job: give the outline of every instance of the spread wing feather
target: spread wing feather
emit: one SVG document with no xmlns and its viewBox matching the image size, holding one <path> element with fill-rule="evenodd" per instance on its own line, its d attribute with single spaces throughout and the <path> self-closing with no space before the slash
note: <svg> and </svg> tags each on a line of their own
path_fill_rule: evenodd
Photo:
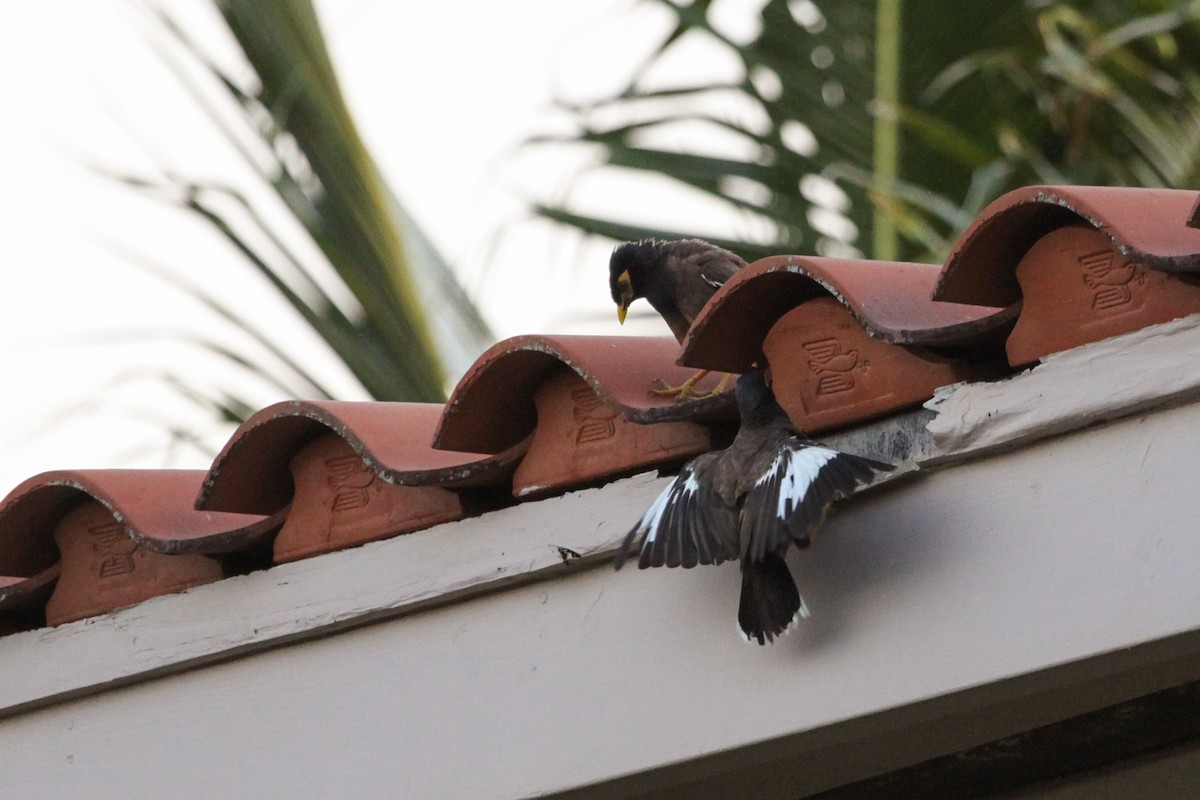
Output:
<svg viewBox="0 0 1200 800">
<path fill-rule="evenodd" d="M 625 538 L 613 564 L 619 570 L 624 563 L 634 543 L 640 541 L 638 563 L 639 568 L 664 566 L 688 568 L 700 564 L 719 564 L 738 557 L 737 524 L 736 509 L 729 507 L 705 480 L 718 454 L 708 453 L 689 462 L 659 496 Z"/>
<path fill-rule="evenodd" d="M 790 542 L 805 548 L 833 502 L 852 493 L 858 485 L 869 483 L 877 470 L 890 470 L 891 466 L 809 443 L 793 437 L 781 444 L 773 461 L 747 493 L 741 518 L 741 558 L 751 561 L 761 561 L 767 552 L 775 552 Z"/>
</svg>

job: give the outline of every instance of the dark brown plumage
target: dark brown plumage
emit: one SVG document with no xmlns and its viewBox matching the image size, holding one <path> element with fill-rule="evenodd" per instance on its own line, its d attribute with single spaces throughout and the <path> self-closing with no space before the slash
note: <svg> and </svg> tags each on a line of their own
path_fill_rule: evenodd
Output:
<svg viewBox="0 0 1200 800">
<path fill-rule="evenodd" d="M 682 343 L 690 327 L 706 303 L 724 283 L 747 263 L 738 255 L 699 239 L 690 239 L 663 241 L 650 239 L 618 245 L 610 259 L 610 288 L 613 300 L 618 309 L 618 319 L 623 324 L 630 304 L 643 296 L 665 320 L 678 341 Z M 665 387 L 657 393 L 677 395 L 682 398 L 693 395 L 692 386 L 708 372 L 702 370 L 680 387 Z M 724 389 L 728 379 L 727 375 L 714 394 Z"/>
<path fill-rule="evenodd" d="M 621 323 L 631 303 L 643 296 L 665 320 L 677 339 L 682 342 L 690 326 L 705 304 L 720 286 L 747 263 L 732 252 L 698 239 L 690 239 L 663 241 L 648 239 L 619 245 L 610 257 L 610 287 Z"/>
<path fill-rule="evenodd" d="M 743 580 L 738 620 L 745 638 L 764 644 L 782 634 L 806 610 L 783 558 L 789 546 L 807 547 L 831 504 L 874 479 L 875 472 L 891 470 L 892 466 L 826 448 L 803 438 L 776 401 L 761 371 L 752 371 L 737 380 L 737 399 L 742 418 L 738 433 L 729 448 L 700 456 L 687 464 L 628 534 L 614 564 L 619 569 L 640 536 L 638 568 L 659 566 L 684 567 L 741 559 Z"/>
</svg>

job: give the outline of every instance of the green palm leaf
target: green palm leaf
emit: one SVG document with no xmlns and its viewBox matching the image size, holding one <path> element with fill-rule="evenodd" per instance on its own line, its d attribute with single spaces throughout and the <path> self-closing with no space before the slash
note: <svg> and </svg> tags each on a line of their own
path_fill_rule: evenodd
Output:
<svg viewBox="0 0 1200 800">
<path fill-rule="evenodd" d="M 1119 0 L 1109 3 L 995 3 L 978 0 L 930 0 L 900 4 L 899 0 L 770 0 L 761 8 L 761 32 L 736 48 L 712 23 L 712 1 L 645 0 L 670 11 L 676 23 L 655 52 L 646 55 L 621 92 L 586 103 L 559 104 L 578 128 L 570 137 L 531 137 L 529 147 L 570 144 L 602 153 L 598 169 L 660 175 L 725 202 L 731 209 L 751 209 L 775 223 L 774 242 L 721 242 L 751 257 L 785 248 L 799 252 L 846 252 L 847 245 L 878 258 L 938 260 L 983 204 L 1009 188 L 1037 182 L 1195 186 L 1200 175 L 1200 77 L 1200 1 Z M 689 34 L 710 37 L 715 49 L 734 50 L 744 69 L 736 84 L 650 86 L 644 78 Z M 696 149 L 644 146 L 642 132 L 688 120 L 733 131 L 754 144 L 745 158 L 711 157 Z M 568 200 L 535 205 L 536 212 L 563 224 L 618 239 L 707 235 L 698 229 L 649 230 L 629 220 L 580 213 Z M 729 191 L 730 179 L 754 181 L 769 190 L 752 201 Z M 724 109 L 746 107 L 760 110 L 765 124 L 739 124 Z M 842 215 L 852 224 L 831 229 L 829 214 Z"/>
<path fill-rule="evenodd" d="M 241 48 L 255 77 L 254 85 L 237 80 L 216 64 L 164 10 L 149 7 L 160 32 L 159 53 L 251 168 L 267 183 L 322 254 L 327 264 L 311 264 L 265 221 L 266 217 L 243 193 L 215 182 L 166 172 L 156 176 L 117 176 L 133 187 L 191 212 L 229 242 L 330 346 L 374 399 L 433 401 L 444 399 L 448 370 L 460 373 L 493 337 L 440 255 L 384 183 L 348 112 L 309 0 L 214 0 L 215 6 Z M 348 308 L 328 294 L 316 274 L 331 266 L 356 303 Z M 204 287 L 197 275 L 193 294 L 212 309 L 224 310 L 212 288 Z M 224 313 L 260 345 L 269 335 L 249 321 Z M 324 394 L 320 380 L 305 374 L 298 388 Z M 212 90 L 199 84 L 206 77 L 231 103 L 212 100 Z M 295 375 L 297 357 L 289 356 L 281 362 Z M 277 362 L 284 345 L 271 343 Z M 201 67 L 197 80 L 186 60 Z"/>
</svg>

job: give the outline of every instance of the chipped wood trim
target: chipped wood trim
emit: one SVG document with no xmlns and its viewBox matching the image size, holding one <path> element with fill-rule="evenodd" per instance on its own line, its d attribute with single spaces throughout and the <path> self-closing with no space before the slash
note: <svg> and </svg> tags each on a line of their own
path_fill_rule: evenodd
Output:
<svg viewBox="0 0 1200 800">
<path fill-rule="evenodd" d="M 928 405 L 936 414 L 927 427 L 932 443 L 929 460 L 955 459 L 1028 444 L 1036 440 L 1200 396 L 1200 315 L 1194 315 L 1048 356 L 1030 370 L 997 382 L 949 385 Z"/>
</svg>

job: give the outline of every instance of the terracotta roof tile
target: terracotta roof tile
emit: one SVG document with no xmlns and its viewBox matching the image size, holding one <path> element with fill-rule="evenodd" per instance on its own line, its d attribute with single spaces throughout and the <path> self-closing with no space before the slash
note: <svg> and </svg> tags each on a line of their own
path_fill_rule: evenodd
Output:
<svg viewBox="0 0 1200 800">
<path fill-rule="evenodd" d="M 0 576 L 0 636 L 45 627 L 46 623 L 45 608 L 59 577 L 61 567 L 57 560 L 54 564 L 30 576 Z"/>
<path fill-rule="evenodd" d="M 941 270 L 939 265 L 797 256 L 776 256 L 758 260 L 741 271 L 716 294 L 695 321 L 685 343 L 680 363 L 688 366 L 741 373 L 763 357 L 762 344 L 773 325 L 790 310 L 810 299 L 833 295 L 871 336 L 889 344 L 978 348 L 997 347 L 1016 310 L 931 302 L 930 294 Z"/>
<path fill-rule="evenodd" d="M 414 531 L 463 518 L 499 506 L 492 493 L 477 499 L 475 489 L 454 490 L 437 485 L 396 485 L 383 481 L 377 470 L 337 434 L 328 432 L 302 446 L 290 463 L 290 471 L 295 490 L 286 520 L 274 543 L 274 558 L 277 563 L 292 561 Z M 509 481 L 506 474 L 503 498 L 508 502 Z M 418 473 L 428 478 L 431 472 L 422 470 Z M 453 474 L 437 469 L 440 475 Z"/>
<path fill-rule="evenodd" d="M 1023 296 L 1020 316 L 1006 344 L 1009 363 L 1016 366 L 1032 363 L 1049 354 L 1200 312 L 1200 287 L 1177 275 L 1149 269 L 1119 252 L 1106 234 L 1090 226 L 1072 225 L 1051 230 L 1034 243 L 1017 264 L 1015 275 Z"/>
<path fill-rule="evenodd" d="M 441 404 L 376 402 L 284 401 L 258 411 L 237 429 L 213 463 L 196 504 L 200 508 L 248 513 L 272 513 L 292 501 L 294 480 L 288 466 L 305 446 L 328 434 L 338 437 L 381 481 L 402 486 L 438 485 L 452 487 L 506 485 L 527 444 L 519 440 L 495 455 L 437 450 L 430 445 L 444 408 Z"/>
<path fill-rule="evenodd" d="M 605 403 L 586 381 L 575 372 L 561 365 L 534 391 L 537 421 L 528 452 L 513 477 L 513 494 L 525 500 L 583 487 L 617 476 L 683 462 L 715 447 L 713 432 L 708 426 L 687 420 L 646 424 L 631 423 Z"/>
<path fill-rule="evenodd" d="M 59 577 L 59 564 L 57 563 L 29 577 L 0 576 L 0 636 L 5 636 L 9 633 L 34 630 L 39 627 L 46 627 L 46 603 Z"/>
<path fill-rule="evenodd" d="M 51 626 L 105 613 L 161 595 L 174 593 L 219 580 L 225 575 L 218 559 L 197 553 L 169 555 L 153 551 L 135 542 L 118 518 L 98 501 L 86 501 L 67 512 L 55 527 L 53 537 L 61 555 L 61 573 L 45 608 L 46 621 Z"/>
<path fill-rule="evenodd" d="M 988 205 L 962 236 L 947 261 L 933 296 L 939 300 L 1007 307 L 1022 297 L 1015 273 L 1018 263 L 1042 236 L 1064 226 L 1083 224 L 1093 227 L 1107 237 L 1119 253 L 1146 268 L 1166 272 L 1200 272 L 1200 230 L 1187 224 L 1194 217 L 1197 192 L 1180 190 L 1109 187 L 1031 186 L 1009 192 Z"/>
<path fill-rule="evenodd" d="M 667 422 L 727 420 L 737 418 L 732 392 L 709 398 L 682 402 L 649 393 L 658 379 L 678 385 L 693 373 L 675 363 L 680 349 L 673 339 L 659 337 L 569 336 L 528 335 L 510 338 L 497 344 L 480 356 L 454 389 L 434 439 L 435 447 L 496 453 L 530 436 L 537 424 L 535 391 L 562 366 L 574 371 L 617 416 L 628 422 L 643 424 Z M 711 376 L 699 385 L 701 389 L 714 387 L 717 377 Z"/>
<path fill-rule="evenodd" d="M 49 580 L 61 552 L 61 572 L 46 605 L 46 621 L 53 626 L 222 578 L 224 571 L 220 561 L 207 555 L 245 551 L 264 543 L 278 528 L 276 519 L 257 516 L 194 511 L 192 503 L 205 473 L 191 470 L 78 470 L 41 473 L 20 484 L 0 504 L 0 574 L 28 579 L 9 583 L 0 596 L 13 598 L 14 590 L 28 594 L 38 590 L 36 584 Z"/>
<path fill-rule="evenodd" d="M 804 302 L 782 316 L 767 334 L 761 346 L 772 374 L 774 391 L 781 405 L 800 429 L 810 433 L 854 424 L 926 402 L 940 387 L 963 380 L 993 377 L 999 373 L 996 362 L 947 357 L 924 348 L 895 345 L 869 336 L 847 308 L 831 297 L 825 296 Z"/>
<path fill-rule="evenodd" d="M 0 503 L 0 574 L 31 574 L 50 565 L 58 557 L 50 539 L 54 526 L 76 505 L 91 498 L 104 506 L 115 519 L 120 520 L 135 543 L 157 552 L 173 554 L 193 552 L 226 553 L 241 550 L 272 534 L 277 521 L 260 515 L 232 514 L 194 510 L 193 504 L 205 473 L 198 470 L 103 469 L 50 471 L 35 476 L 18 485 Z"/>
<path fill-rule="evenodd" d="M 60 564 L 56 560 L 54 564 L 30 576 L 0 576 L 0 612 L 8 612 L 18 610 L 43 609 L 46 602 L 60 574 Z"/>
</svg>

